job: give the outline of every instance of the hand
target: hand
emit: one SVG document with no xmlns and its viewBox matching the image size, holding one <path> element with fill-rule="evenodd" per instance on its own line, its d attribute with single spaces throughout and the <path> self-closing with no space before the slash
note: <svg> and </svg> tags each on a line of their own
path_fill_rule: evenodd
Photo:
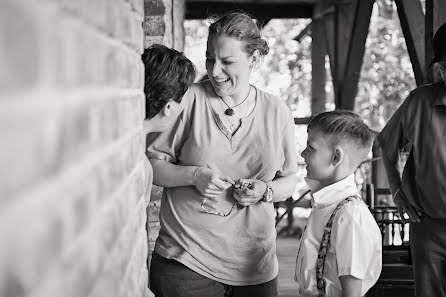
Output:
<svg viewBox="0 0 446 297">
<path fill-rule="evenodd" d="M 233 196 L 241 206 L 248 206 L 257 203 L 261 199 L 266 190 L 266 183 L 262 181 L 253 179 L 240 179 L 234 186 L 234 194 Z"/>
<path fill-rule="evenodd" d="M 216 172 L 208 168 L 202 167 L 195 173 L 194 183 L 196 187 L 205 198 L 214 199 L 230 187 L 236 183 L 230 178 L 218 175 Z"/>
<path fill-rule="evenodd" d="M 408 222 L 408 220 L 404 217 L 404 213 L 406 213 L 409 217 L 409 221 L 416 222 L 420 222 L 421 220 L 421 213 L 419 212 L 413 207 L 409 204 L 406 197 L 400 188 L 396 193 L 394 198 L 393 200 L 404 223 Z"/>
</svg>

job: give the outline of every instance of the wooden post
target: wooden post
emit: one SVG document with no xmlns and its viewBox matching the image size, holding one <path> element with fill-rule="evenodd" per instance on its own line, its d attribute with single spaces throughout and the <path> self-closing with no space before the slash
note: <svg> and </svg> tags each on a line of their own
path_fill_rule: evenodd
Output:
<svg viewBox="0 0 446 297">
<path fill-rule="evenodd" d="M 415 78 L 416 82 L 418 86 L 423 84 L 427 81 L 426 72 L 425 37 L 425 18 L 420 1 L 404 0 L 395 0 L 402 30 L 404 35 Z"/>
<path fill-rule="evenodd" d="M 312 41 L 311 47 L 312 55 L 312 92 L 311 111 L 313 115 L 315 115 L 321 112 L 325 111 L 326 95 L 325 87 L 326 81 L 326 76 L 325 59 L 327 51 L 325 41 L 324 24 L 322 20 L 313 20 L 311 27 Z"/>
</svg>

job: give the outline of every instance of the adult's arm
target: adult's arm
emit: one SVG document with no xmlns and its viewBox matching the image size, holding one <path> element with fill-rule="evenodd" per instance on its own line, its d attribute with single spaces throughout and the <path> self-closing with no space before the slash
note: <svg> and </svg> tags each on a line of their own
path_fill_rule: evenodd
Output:
<svg viewBox="0 0 446 297">
<path fill-rule="evenodd" d="M 411 112 L 412 108 L 410 103 L 413 98 L 411 94 L 397 110 L 388 122 L 381 133 L 377 136 L 382 150 L 382 157 L 388 180 L 390 189 L 393 197 L 393 200 L 403 221 L 405 221 L 404 212 L 408 215 L 410 220 L 415 221 L 420 221 L 420 214 L 410 205 L 403 191 L 401 178 L 398 165 L 401 149 L 410 142 L 414 133 L 414 127 Z"/>
<path fill-rule="evenodd" d="M 234 192 L 234 198 L 238 201 L 240 205 L 247 206 L 254 204 L 261 200 L 265 192 L 267 187 L 266 183 L 260 180 L 252 179 L 246 179 L 246 181 L 249 181 L 252 185 L 251 189 L 244 189 L 246 190 L 236 189 Z M 297 181 L 297 176 L 294 174 L 283 177 L 277 177 L 270 182 L 269 184 L 273 190 L 273 202 L 282 201 L 292 196 L 294 192 Z"/>
<path fill-rule="evenodd" d="M 228 177 L 221 176 L 210 169 L 202 167 L 192 166 L 183 166 L 170 163 L 164 160 L 154 159 L 150 159 L 154 173 L 153 183 L 158 186 L 167 187 L 176 187 L 193 185 L 207 198 L 214 198 L 219 195 L 225 190 L 235 183 Z"/>
</svg>

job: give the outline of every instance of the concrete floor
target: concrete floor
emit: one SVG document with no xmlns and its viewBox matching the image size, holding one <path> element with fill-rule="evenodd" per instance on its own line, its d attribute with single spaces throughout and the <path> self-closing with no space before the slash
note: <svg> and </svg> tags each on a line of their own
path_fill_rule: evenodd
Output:
<svg viewBox="0 0 446 297">
<path fill-rule="evenodd" d="M 299 241 L 296 237 L 283 237 L 281 236 L 277 238 L 277 255 L 279 263 L 279 297 L 297 297 L 297 286 L 294 280 L 295 264 L 297 253 Z"/>
</svg>

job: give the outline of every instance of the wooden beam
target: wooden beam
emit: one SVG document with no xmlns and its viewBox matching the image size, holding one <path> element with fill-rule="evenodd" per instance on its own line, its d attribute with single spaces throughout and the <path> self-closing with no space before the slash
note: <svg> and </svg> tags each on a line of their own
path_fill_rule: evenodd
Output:
<svg viewBox="0 0 446 297">
<path fill-rule="evenodd" d="M 433 72 L 431 67 L 428 67 L 433 58 L 432 42 L 433 36 L 433 29 L 434 7 L 434 0 L 426 0 L 425 3 L 425 58 L 426 76 L 425 80 L 427 84 L 433 82 Z"/>
<path fill-rule="evenodd" d="M 219 15 L 232 11 L 243 11 L 250 14 L 256 18 L 265 19 L 280 18 L 278 19 L 291 18 L 311 18 L 313 11 L 313 4 L 296 2 L 278 3 L 237 2 L 211 1 L 208 2 L 191 0 L 186 2 L 186 19 L 206 19 L 211 16 L 216 14 Z"/>
<path fill-rule="evenodd" d="M 300 42 L 301 39 L 305 36 L 311 33 L 311 25 L 312 23 L 311 22 L 293 39 L 296 41 Z"/>
<path fill-rule="evenodd" d="M 325 41 L 324 23 L 322 19 L 312 21 L 312 41 L 311 45 L 312 73 L 311 98 L 311 110 L 312 114 L 317 114 L 321 112 L 325 111 L 326 97 L 325 85 L 326 83 L 326 76 L 325 59 L 327 52 Z"/>
<path fill-rule="evenodd" d="M 342 81 L 338 81 L 339 92 L 335 98 L 336 108 L 343 109 L 353 110 L 358 87 L 362 63 L 365 50 L 365 45 L 368 33 L 371 15 L 373 10 L 374 0 L 357 0 L 357 4 L 353 13 L 354 18 L 350 28 L 344 28 L 339 33 L 341 34 L 351 32 L 348 45 L 347 56 L 342 58 L 341 63 L 346 63 L 336 70 L 343 72 Z M 344 39 L 343 36 L 337 40 L 341 43 Z M 342 49 L 344 47 L 340 46 L 338 48 Z M 341 22 L 342 18 L 337 20 Z"/>
<path fill-rule="evenodd" d="M 395 0 L 402 29 L 404 35 L 414 74 L 417 85 L 421 85 L 427 82 L 426 72 L 425 37 L 425 16 L 422 10 L 421 1 L 405 0 Z"/>
<path fill-rule="evenodd" d="M 296 125 L 307 125 L 310 121 L 312 119 L 312 115 L 311 117 L 299 118 L 294 118 L 294 121 Z"/>
<path fill-rule="evenodd" d="M 312 18 L 313 21 L 321 21 L 323 24 L 325 34 L 324 35 L 324 41 L 327 53 L 329 57 L 330 68 L 333 84 L 334 93 L 336 93 L 338 88 L 337 81 L 337 77 L 335 53 L 335 7 L 332 1 L 328 0 L 321 0 L 315 5 Z"/>
<path fill-rule="evenodd" d="M 432 11 L 430 14 L 429 20 L 426 20 L 426 24 L 432 27 L 432 40 L 435 33 L 442 24 L 446 23 L 446 0 L 431 0 L 431 5 Z M 429 82 L 434 82 L 442 80 L 437 64 L 429 69 L 428 68 L 430 78 Z M 426 38 L 426 48 L 430 50 L 433 54 L 432 43 L 427 44 L 428 40 Z M 427 64 L 428 64 L 432 61 L 428 59 Z M 429 32 L 430 34 L 430 29 Z"/>
<path fill-rule="evenodd" d="M 445 23 L 446 23 L 446 1 L 444 0 L 434 0 L 433 3 L 434 14 L 433 17 L 433 31 L 436 32 L 441 25 Z"/>
</svg>

